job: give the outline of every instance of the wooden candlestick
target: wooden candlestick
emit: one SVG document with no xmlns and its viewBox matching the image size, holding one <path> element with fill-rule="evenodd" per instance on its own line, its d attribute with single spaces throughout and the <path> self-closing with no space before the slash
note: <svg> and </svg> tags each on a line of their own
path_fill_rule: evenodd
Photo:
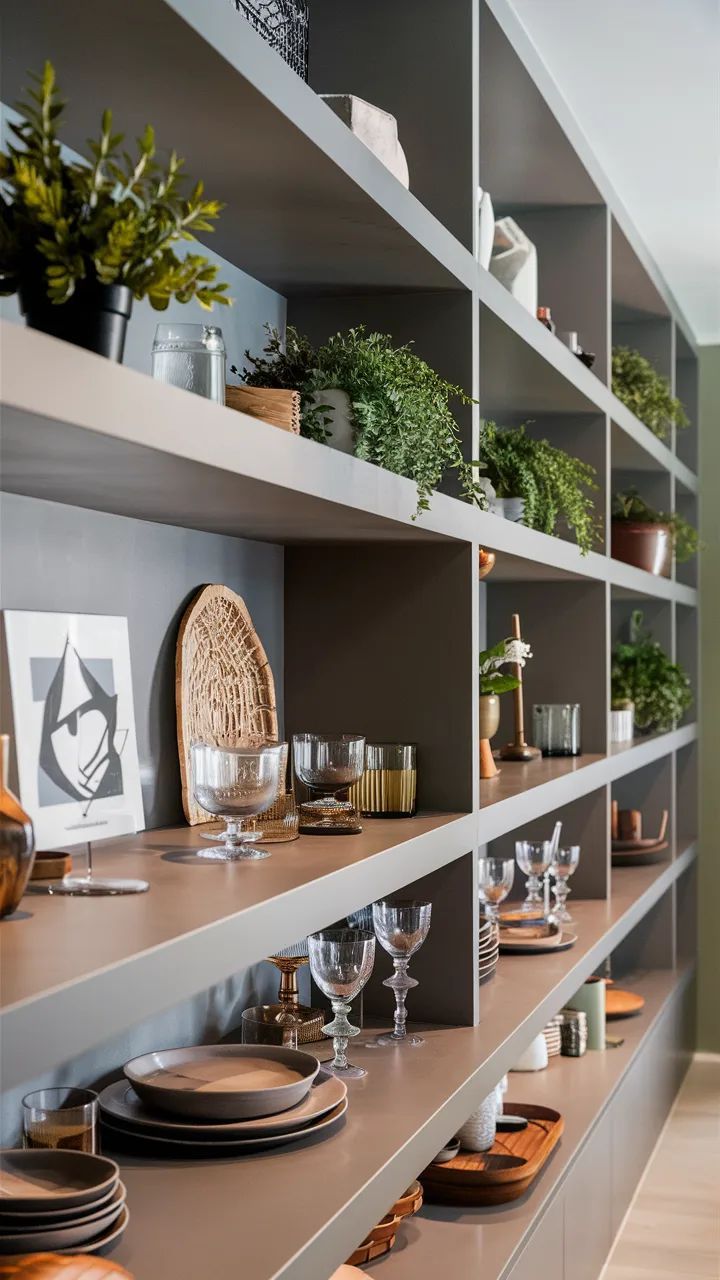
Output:
<svg viewBox="0 0 720 1280">
<path fill-rule="evenodd" d="M 514 707 L 515 729 L 514 741 L 502 748 L 499 753 L 501 759 L 518 762 L 528 762 L 539 758 L 541 754 L 539 749 L 529 746 L 525 740 L 522 680 L 522 667 L 518 664 L 513 664 L 515 674 L 518 680 L 518 687 L 513 691 Z M 517 640 L 522 639 L 519 614 L 512 614 L 512 637 Z"/>
</svg>

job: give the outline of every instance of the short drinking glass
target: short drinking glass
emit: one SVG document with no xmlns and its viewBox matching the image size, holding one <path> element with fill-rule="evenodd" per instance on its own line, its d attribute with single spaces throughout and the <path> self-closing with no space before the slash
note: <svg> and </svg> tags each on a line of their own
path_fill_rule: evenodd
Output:
<svg viewBox="0 0 720 1280">
<path fill-rule="evenodd" d="M 521 909 L 525 912 L 533 913 L 543 912 L 542 877 L 550 866 L 552 850 L 552 841 L 544 841 L 516 841 L 515 848 L 517 864 L 527 877 L 526 887 L 527 895 Z"/>
<path fill-rule="evenodd" d="M 567 881 L 575 871 L 579 862 L 580 846 L 568 846 L 557 850 L 553 855 L 550 870 L 555 880 L 554 891 L 556 902 L 552 912 L 552 919 L 561 924 L 572 924 L 574 920 L 567 909 L 566 900 L 571 891 Z"/>
<path fill-rule="evenodd" d="M 94 1154 L 97 1150 L 98 1095 L 93 1090 L 82 1088 L 55 1087 L 32 1092 L 24 1097 L 22 1102 L 23 1118 L 23 1144 L 25 1148 L 62 1149 Z"/>
<path fill-rule="evenodd" d="M 332 1037 L 335 1054 L 332 1064 L 323 1064 L 324 1069 L 342 1078 L 360 1078 L 367 1074 L 365 1069 L 351 1065 L 348 1061 L 346 1051 L 349 1039 L 361 1033 L 360 1029 L 351 1025 L 347 1017 L 351 1007 L 349 1002 L 357 996 L 368 980 L 373 969 L 375 952 L 375 937 L 368 931 L 356 929 L 328 929 L 308 936 L 308 948 L 311 973 L 318 987 L 331 1001 L 334 1019 L 322 1028 L 325 1035 Z"/>
<path fill-rule="evenodd" d="M 407 974 L 410 958 L 419 950 L 426 938 L 430 927 L 432 906 L 429 902 L 401 899 L 386 899 L 373 904 L 373 923 L 376 936 L 382 947 L 393 958 L 394 972 L 392 976 L 384 980 L 383 985 L 394 991 L 396 1003 L 393 1032 L 379 1036 L 372 1043 L 377 1046 L 398 1045 L 417 1047 L 425 1043 L 422 1036 L 407 1034 L 406 1025 L 407 1014 L 405 1004 L 407 991 L 419 984 Z"/>
<path fill-rule="evenodd" d="M 478 865 L 479 873 L 479 889 L 480 897 L 485 905 L 487 917 L 497 925 L 499 918 L 499 907 L 508 895 L 514 882 L 515 864 L 514 860 L 492 857 L 479 859 Z"/>
</svg>

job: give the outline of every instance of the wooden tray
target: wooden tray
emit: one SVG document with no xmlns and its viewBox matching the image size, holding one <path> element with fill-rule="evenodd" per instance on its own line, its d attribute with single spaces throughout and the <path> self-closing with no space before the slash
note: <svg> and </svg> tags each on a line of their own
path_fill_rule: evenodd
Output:
<svg viewBox="0 0 720 1280">
<path fill-rule="evenodd" d="M 627 991 L 621 990 L 612 985 L 606 987 L 606 1019 L 618 1019 L 638 1015 L 644 1007 L 645 999 L 640 995 Z"/>
<path fill-rule="evenodd" d="M 611 859 L 612 865 L 617 867 L 626 866 L 648 865 L 665 860 L 665 852 L 668 848 L 668 842 L 666 841 L 648 847 L 634 848 L 626 850 L 619 849 L 613 844 Z"/>
<path fill-rule="evenodd" d="M 241 739 L 262 742 L 278 742 L 278 726 L 273 675 L 266 655 L 242 598 L 225 586 L 211 585 L 203 588 L 188 608 L 181 622 L 176 649 L 176 696 L 177 728 L 184 812 L 190 826 L 216 821 L 196 803 L 192 793 L 190 758 L 190 746 L 193 741 L 206 741 L 218 746 L 237 745 Z"/>
<path fill-rule="evenodd" d="M 559 1140 L 564 1128 L 563 1118 L 557 1111 L 541 1106 L 507 1102 L 504 1109 L 509 1113 L 524 1116 L 530 1122 L 526 1130 L 498 1134 L 491 1150 L 483 1153 L 461 1151 L 457 1157 L 443 1165 L 430 1165 L 420 1176 L 426 1200 L 448 1204 L 495 1205 L 514 1200 L 523 1195 L 540 1171 Z"/>
</svg>

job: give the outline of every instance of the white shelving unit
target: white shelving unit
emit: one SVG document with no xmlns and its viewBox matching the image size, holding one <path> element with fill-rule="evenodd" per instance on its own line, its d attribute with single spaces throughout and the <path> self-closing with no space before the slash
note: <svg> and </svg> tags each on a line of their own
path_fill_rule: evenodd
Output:
<svg viewBox="0 0 720 1280">
<path fill-rule="evenodd" d="M 162 827 L 99 849 L 98 864 L 151 880 L 151 894 L 115 901 L 33 899 L 28 918 L 1 926 L 0 1072 L 4 1091 L 67 1064 L 376 897 L 413 886 L 433 895 L 433 928 L 417 960 L 412 1014 L 428 1028 L 426 1049 L 402 1058 L 375 1054 L 339 1131 L 326 1142 L 237 1162 L 123 1160 L 132 1220 L 114 1255 L 140 1280 L 222 1275 L 239 1256 L 245 1280 L 326 1280 L 559 1007 L 604 960 L 646 996 L 645 1015 L 625 1025 L 622 1049 L 553 1063 L 548 1073 L 512 1085 L 510 1094 L 564 1110 L 566 1133 L 548 1168 L 518 1205 L 473 1213 L 425 1208 L 377 1271 L 391 1279 L 435 1277 L 442 1266 L 494 1280 L 595 1280 L 692 1049 L 697 782 L 695 722 L 614 750 L 607 743 L 611 647 L 633 608 L 642 608 L 658 636 L 697 680 L 697 588 L 692 566 L 662 580 L 611 559 L 607 544 L 583 558 L 573 542 L 510 524 L 441 493 L 418 520 L 410 481 L 202 400 L 24 327 L 2 323 L 2 486 L 4 492 L 73 509 L 283 547 L 284 733 L 324 720 L 363 727 L 370 738 L 418 742 L 420 815 L 406 822 L 367 822 L 362 836 L 335 842 L 301 838 L 246 874 L 193 877 L 166 853 L 195 847 L 188 827 Z M 381 0 L 312 0 L 311 85 L 304 84 L 223 0 L 97 0 L 93 11 L 103 56 L 90 57 L 86 4 L 27 0 L 4 15 L 3 95 L 16 98 L 30 68 L 51 57 L 72 92 L 66 142 L 82 144 L 107 100 L 131 137 L 149 118 L 227 206 L 213 244 L 230 262 L 288 297 L 288 318 L 319 338 L 355 321 L 391 332 L 477 396 L 480 408 L 460 418 L 467 458 L 473 457 L 479 413 L 530 426 L 597 467 L 604 514 L 613 489 L 635 478 L 693 517 L 697 499 L 697 360 L 691 333 L 506 0 L 387 5 Z M 575 885 L 579 941 L 570 952 L 531 961 L 505 956 L 491 984 L 477 982 L 477 857 L 481 847 L 510 848 L 518 831 L 547 831 L 557 813 L 584 850 Z M 476 652 L 503 631 L 518 609 L 534 648 L 525 698 L 582 702 L 585 753 L 577 759 L 504 766 L 498 780 L 479 785 Z M 541 286 L 562 328 L 585 328 L 598 349 L 592 373 L 507 293 L 473 257 L 477 181 L 490 188 L 496 207 L 532 227 L 542 266 Z M 610 345 L 624 337 L 655 355 L 689 409 L 691 429 L 666 443 L 659 440 L 611 394 Z M 412 192 L 403 189 L 314 92 L 340 84 L 395 112 L 410 161 Z M 656 866 L 615 869 L 610 859 L 609 801 L 635 794 L 650 815 L 671 811 L 668 859 Z M 390 1009 L 377 977 L 367 989 L 366 1010 L 385 1021 Z M 493 575 L 477 583 L 479 548 L 498 554 Z M 578 1248 L 580 1205 L 592 1201 L 594 1226 Z M 432 56 L 439 93 L 428 95 L 419 71 Z"/>
</svg>

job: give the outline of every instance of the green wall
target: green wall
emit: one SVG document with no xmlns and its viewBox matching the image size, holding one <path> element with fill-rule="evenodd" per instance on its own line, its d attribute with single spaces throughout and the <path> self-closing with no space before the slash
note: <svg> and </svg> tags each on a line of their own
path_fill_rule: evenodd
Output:
<svg viewBox="0 0 720 1280">
<path fill-rule="evenodd" d="M 720 345 L 700 347 L 700 475 L 701 479 L 700 524 L 704 544 L 700 565 L 700 603 L 701 689 L 700 701 L 701 745 L 700 759 L 701 839 L 699 904 L 700 960 L 698 1049 L 720 1053 Z"/>
</svg>

